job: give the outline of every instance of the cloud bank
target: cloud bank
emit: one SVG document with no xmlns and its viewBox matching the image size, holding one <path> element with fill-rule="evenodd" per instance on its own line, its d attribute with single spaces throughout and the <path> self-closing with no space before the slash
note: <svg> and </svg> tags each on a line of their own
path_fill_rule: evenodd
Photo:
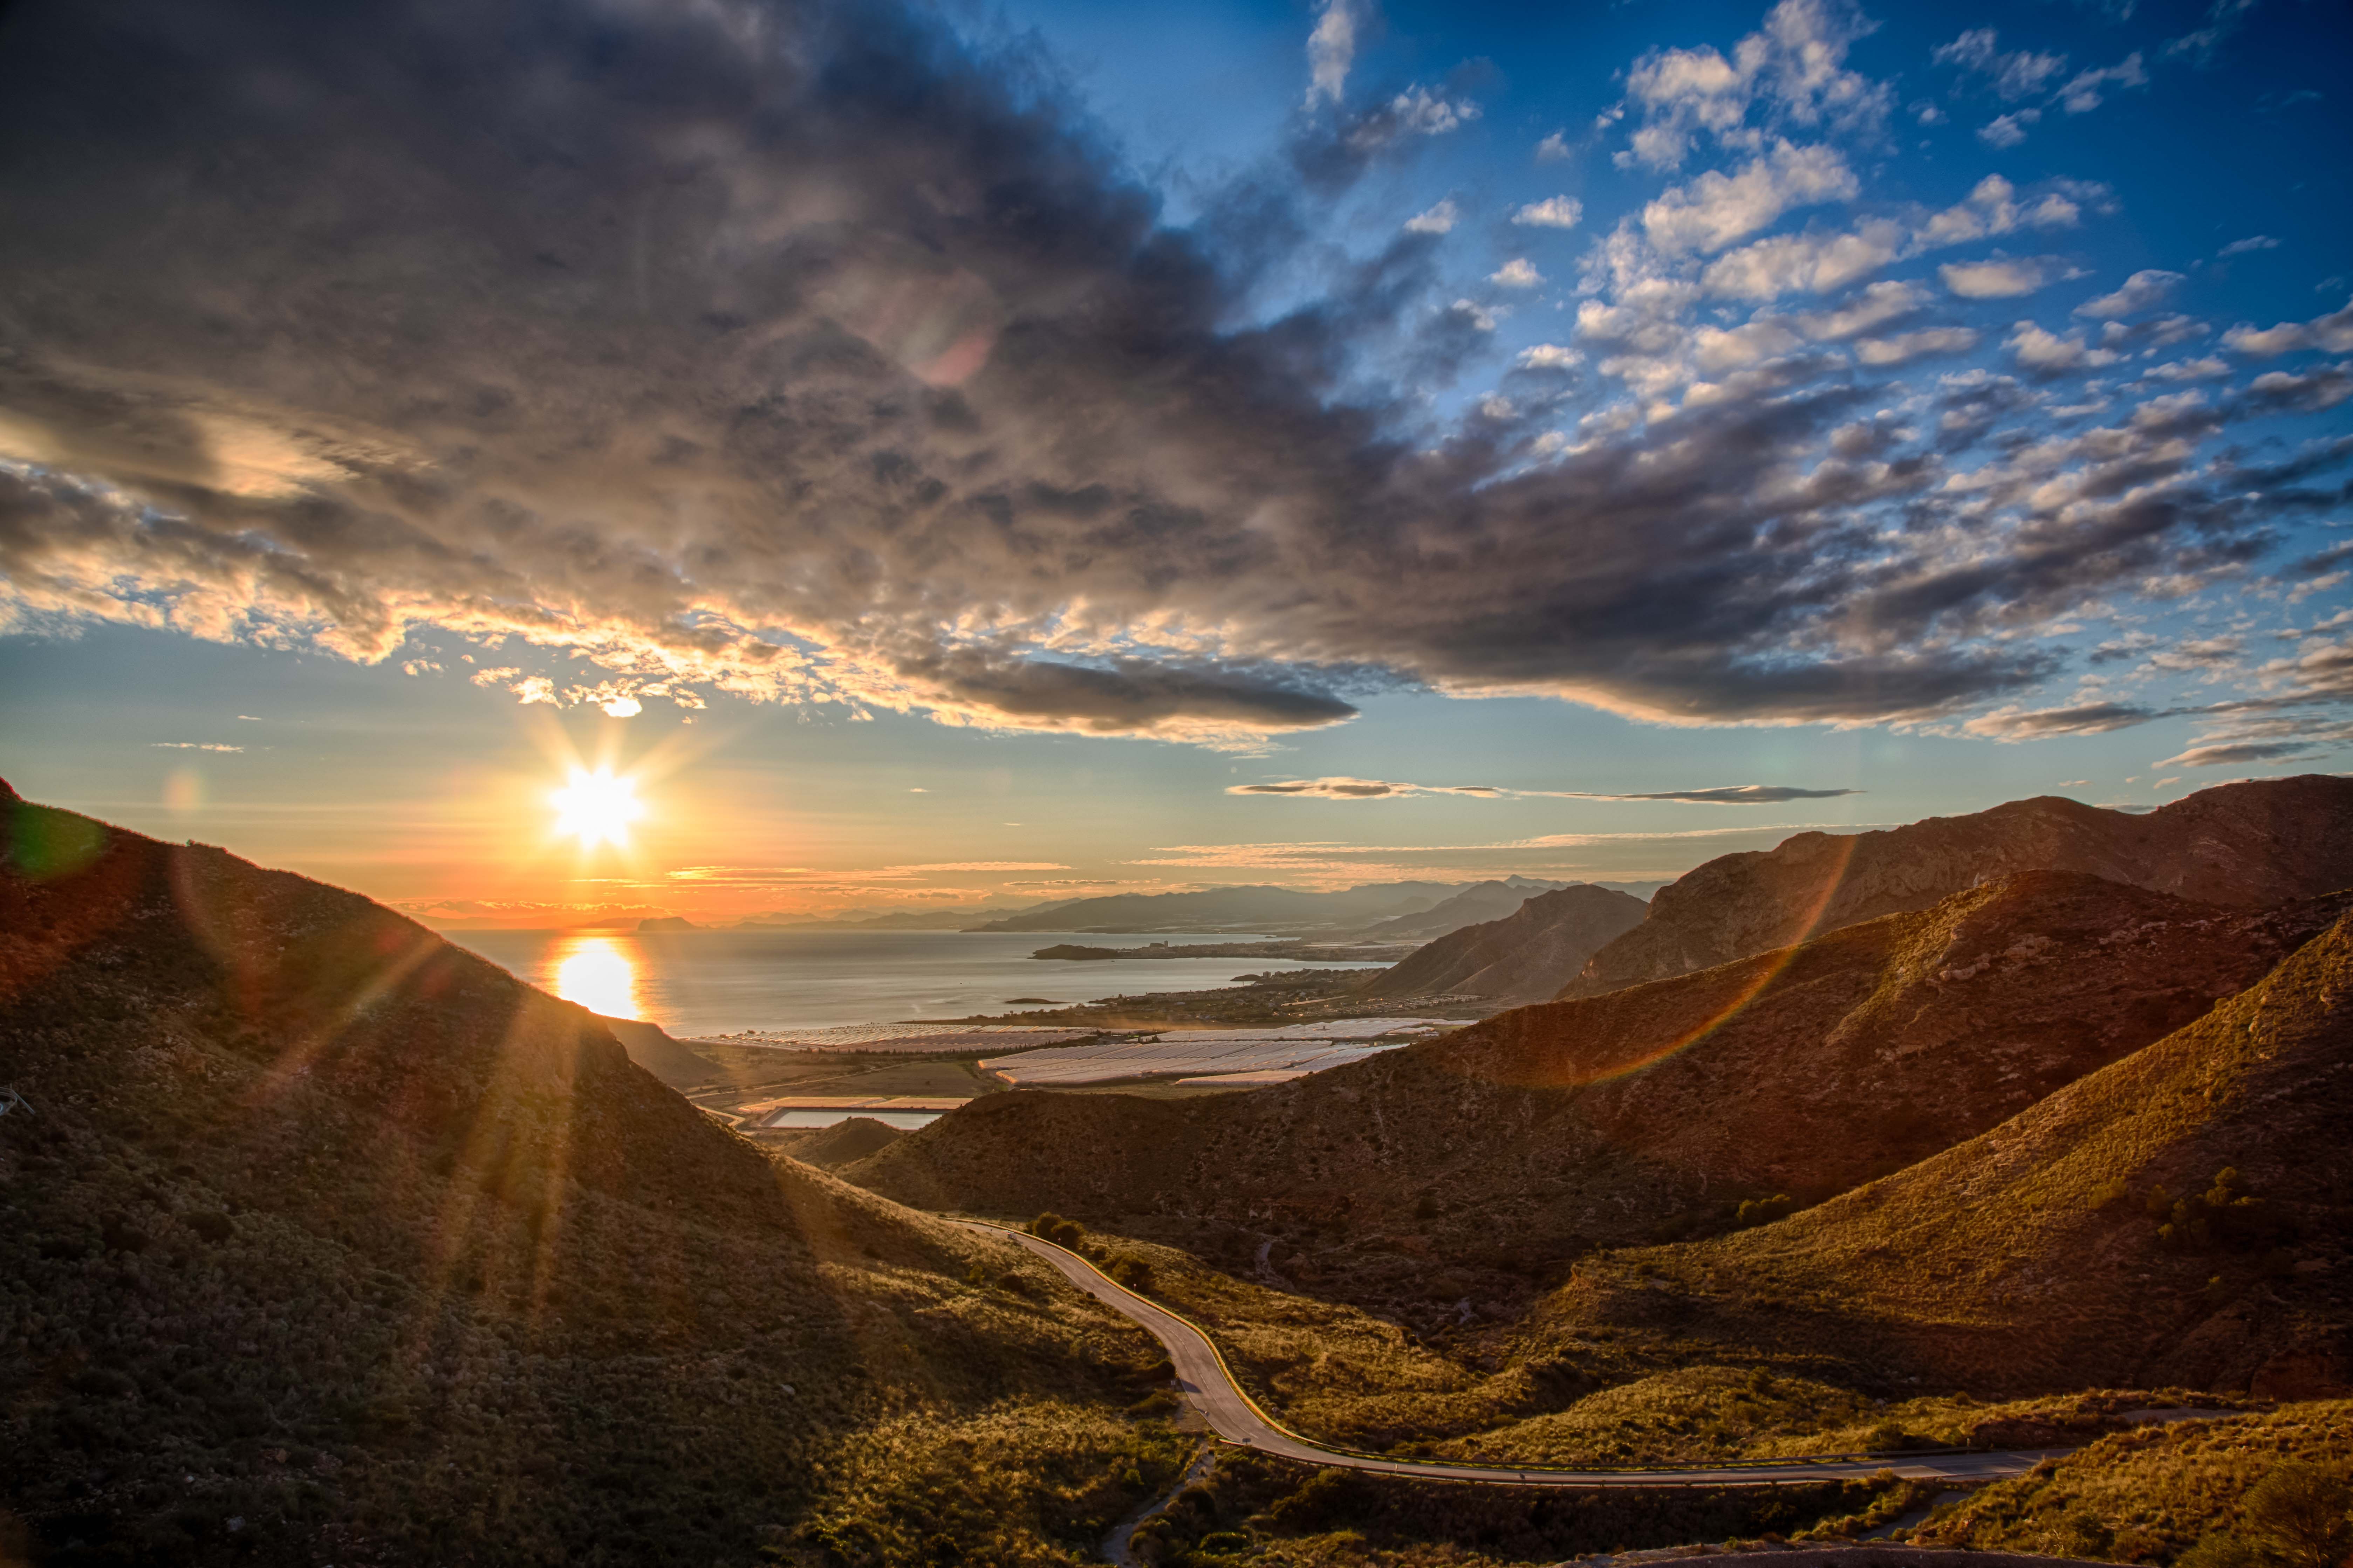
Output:
<svg viewBox="0 0 2353 1568">
<path fill-rule="evenodd" d="M 923 713 L 948 724 L 1228 742 L 1343 722 L 1382 689 L 1542 694 L 1673 723 L 1913 721 L 2021 698 L 2063 658 L 2031 634 L 2094 597 L 2240 567 L 2328 493 L 2200 457 L 2232 422 L 2353 395 L 2343 370 L 2274 371 L 2230 396 L 2145 402 L 2080 435 L 1968 456 L 1977 438 L 2039 405 L 2035 385 L 2159 341 L 2123 322 L 2008 340 L 2019 370 L 1894 387 L 1882 374 L 1979 342 L 1936 289 L 1873 275 L 1926 251 L 2073 224 L 2105 194 L 2063 181 L 2021 193 L 1996 174 L 1952 209 L 1837 215 L 1862 193 L 1840 138 L 1875 136 L 1890 94 L 1844 62 L 1870 24 L 1850 5 L 1787 0 L 1734 50 L 1653 51 L 1630 71 L 1627 164 L 1673 182 L 1591 246 L 1572 341 L 1535 346 L 1460 420 L 1395 387 L 1450 384 L 1491 340 L 1502 306 L 1462 300 L 1438 269 L 1454 212 L 1433 208 L 1273 312 L 1260 286 L 1314 254 L 1314 222 L 1368 172 L 1479 116 L 1454 87 L 1348 98 L 1359 11 L 1335 0 L 1317 12 L 1311 98 L 1282 146 L 1175 227 L 1020 46 L 976 47 L 892 3 L 710 4 L 27 0 L 0 57 L 0 615 L 20 630 L 96 617 L 381 660 L 435 631 L 505 652 L 518 698 L 610 705 L 734 696 Z M 1944 275 L 1960 300 L 2010 300 L 2065 274 L 2059 259 L 1960 258 Z M 2227 338 L 2242 356 L 2340 346 L 2343 313 Z M 1763 302 L 1745 323 L 1694 322 L 1706 299 Z M 522 674 L 524 652 L 579 659 L 582 679 Z M 1531 299 L 1545 275 L 1516 258 L 1495 283 Z M 1539 228 L 1584 216 L 1559 199 L 1527 210 Z"/>
<path fill-rule="evenodd" d="M 1780 804 L 1795 800 L 1832 798 L 1863 793 L 1849 788 L 1815 789 L 1793 786 L 1751 784 L 1645 793 L 1623 794 L 1509 789 L 1480 784 L 1433 785 L 1339 776 L 1312 779 L 1229 785 L 1227 795 L 1346 800 L 1394 799 L 1416 795 L 1457 795 L 1500 798 L 1545 798 L 1605 801 L 1665 801 L 1718 805 Z"/>
</svg>

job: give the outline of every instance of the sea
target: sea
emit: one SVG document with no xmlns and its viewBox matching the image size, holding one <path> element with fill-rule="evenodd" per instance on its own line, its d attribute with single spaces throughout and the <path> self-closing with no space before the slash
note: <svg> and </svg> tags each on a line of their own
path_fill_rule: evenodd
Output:
<svg viewBox="0 0 2353 1568">
<path fill-rule="evenodd" d="M 1233 985 L 1240 974 L 1312 967 L 1379 967 L 1383 965 L 1304 964 L 1258 957 L 1063 961 L 1033 959 L 1033 951 L 1060 942 L 1123 948 L 1160 941 L 1175 946 L 1271 940 L 1242 933 L 1157 936 L 1036 932 L 888 931 L 817 929 L 628 932 L 596 931 L 483 931 L 446 932 L 448 938 L 533 984 L 603 1015 L 653 1022 L 678 1037 L 709 1037 L 745 1030 L 945 1019 L 1017 1010 L 1016 999 L 1039 997 L 1060 1005 L 1147 992 L 1203 990 Z"/>
</svg>

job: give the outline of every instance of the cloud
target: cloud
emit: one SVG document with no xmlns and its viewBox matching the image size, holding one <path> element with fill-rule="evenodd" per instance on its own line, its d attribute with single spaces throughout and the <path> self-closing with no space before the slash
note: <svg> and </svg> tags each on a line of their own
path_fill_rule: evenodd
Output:
<svg viewBox="0 0 2353 1568">
<path fill-rule="evenodd" d="M 2307 755 L 2322 748 L 2305 742 L 2235 742 L 2194 746 L 2152 765 L 2158 767 L 2181 766 L 2194 768 L 2240 764 Z"/>
<path fill-rule="evenodd" d="M 1356 47 L 1357 15 L 1351 0 L 1324 0 L 1307 47 L 1311 79 L 1305 101 L 1312 110 L 1319 100 L 1339 102 Z"/>
<path fill-rule="evenodd" d="M 2091 299 L 2075 308 L 2074 315 L 2111 321 L 2138 314 L 2163 303 L 2185 279 L 2182 274 L 2154 268 L 2136 271 L 2116 291 Z"/>
<path fill-rule="evenodd" d="M 1435 94 L 1417 84 L 1397 96 L 1388 106 L 1390 115 L 1400 129 L 1417 134 L 1434 136 L 1448 133 L 1481 117 L 1482 106 L 1466 99 L 1449 99 L 1440 94 Z"/>
<path fill-rule="evenodd" d="M 1030 872 L 1072 869 L 1069 866 L 1059 863 L 1008 861 L 964 861 L 897 865 L 882 868 L 886 873 L 998 872 Z"/>
<path fill-rule="evenodd" d="M 1526 258 L 1513 258 L 1490 277 L 1490 281 L 1508 288 L 1532 288 L 1544 282 L 1542 275 Z"/>
<path fill-rule="evenodd" d="M 2166 715 L 2139 706 L 2110 701 L 2094 702 L 2031 710 L 2015 705 L 2004 706 L 1968 721 L 1961 728 L 1968 734 L 2006 741 L 2020 741 L 2064 735 L 2105 733 L 2149 722 Z"/>
<path fill-rule="evenodd" d="M 1980 334 L 1968 328 L 1937 328 L 1879 338 L 1862 338 L 1855 342 L 1856 359 L 1864 365 L 1878 367 L 1897 365 L 1922 357 L 1966 353 L 1977 346 Z"/>
<path fill-rule="evenodd" d="M 1635 794 L 1576 795 L 1571 798 L 1620 801 L 1669 801 L 1701 804 L 1731 805 L 1780 804 L 1795 800 L 1831 798 L 1862 794 L 1861 790 L 1847 788 L 1814 789 L 1788 786 L 1748 784 L 1745 785 Z"/>
<path fill-rule="evenodd" d="M 1430 785 L 1342 777 L 1228 786 L 1225 794 L 1346 800 L 1389 799 L 1419 795 L 1464 795 L 1497 798 L 1538 798 L 1628 802 L 1654 801 L 1719 805 L 1781 804 L 1795 800 L 1833 798 L 1863 793 L 1849 788 L 1816 789 L 1793 786 L 1752 784 L 1644 793 L 1610 794 L 1584 792 L 1507 789 L 1485 785 Z"/>
<path fill-rule="evenodd" d="M 1979 140 L 1999 150 L 2010 150 L 2028 140 L 2026 126 L 2040 122 L 2041 110 L 2030 107 L 1999 116 L 1979 128 L 1976 133 Z"/>
<path fill-rule="evenodd" d="M 1419 795 L 1443 794 L 1493 795 L 1504 793 L 1487 786 L 1434 786 L 1341 776 L 1230 785 L 1224 793 L 1239 795 L 1263 795 L 1343 800 L 1392 799 Z"/>
<path fill-rule="evenodd" d="M 2260 357 L 2275 357 L 2285 353 L 2314 349 L 2336 353 L 2353 352 L 2353 300 L 2344 308 L 2305 322 L 2282 322 L 2260 331 L 2248 324 L 2236 325 L 2223 333 L 2223 345 L 2234 352 Z"/>
<path fill-rule="evenodd" d="M 1833 293 L 1873 274 L 1904 253 L 1905 237 L 1899 226 L 1885 219 L 1862 222 L 1852 232 L 1775 236 L 1717 258 L 1703 273 L 1702 281 L 1707 291 L 1717 296 L 1767 301 L 1790 292 Z"/>
<path fill-rule="evenodd" d="M 1539 163 L 1566 161 L 1574 155 L 1574 150 L 1567 142 L 1564 132 L 1556 131 L 1543 138 L 1536 145 L 1534 155 Z"/>
<path fill-rule="evenodd" d="M 1701 276 L 1767 225 L 1862 184 L 1826 139 L 1870 123 L 1882 93 L 1842 64 L 1858 13 L 1786 4 L 1727 56 L 1744 106 L 1715 178 L 1662 175 L 1656 246 L 1641 216 L 1595 239 L 1568 331 L 1461 400 L 1422 401 L 1493 340 L 1496 310 L 1451 304 L 1431 235 L 1392 231 L 1364 258 L 1324 265 L 1360 182 L 1471 112 L 1454 82 L 1295 119 L 1277 158 L 1190 195 L 1177 226 L 1027 42 L 986 53 L 893 0 L 596 8 L 385 0 L 255 11 L 228 0 L 28 1 L 0 53 L 0 136 L 51 151 L 0 167 L 0 288 L 13 323 L 0 370 L 0 620 L 19 634 L 100 620 L 369 661 L 405 659 L 412 632 L 481 656 L 467 678 L 533 704 L 747 700 L 992 729 L 1246 745 L 1348 719 L 1377 693 L 1534 694 L 1670 723 L 1855 724 L 1970 713 L 2037 689 L 2070 657 L 2041 633 L 2089 602 L 2129 607 L 2172 583 L 2212 581 L 2311 516 L 2336 477 L 2265 480 L 2257 457 L 2215 451 L 2229 422 L 2336 395 L 2327 367 L 2197 407 L 2123 402 L 2110 422 L 2056 436 L 2023 374 L 1896 384 L 1835 344 L 1950 330 L 1915 295 L 1825 295 L 1820 311 L 1716 319 Z M 1983 185 L 1937 233 L 2027 227 L 2102 202 L 2091 187 Z M 1827 247 L 1782 274 L 1817 287 L 1852 271 Z M 1884 216 L 1905 251 L 1943 215 L 1884 208 Z M 1269 319 L 1268 279 L 1326 279 Z M 224 146 L 267 176 L 217 178 Z"/>
<path fill-rule="evenodd" d="M 1783 140 L 1731 175 L 1709 170 L 1686 184 L 1669 188 L 1642 209 L 1640 221 L 1651 243 L 1664 253 L 1712 252 L 1769 225 L 1792 208 L 1853 198 L 1861 189 L 1855 176 L 1837 150 L 1823 144 L 1799 146 Z"/>
<path fill-rule="evenodd" d="M 2283 242 L 2275 237 L 2264 235 L 2256 235 L 2226 244 L 2217 252 L 2220 258 L 2227 258 L 2279 247 Z"/>
<path fill-rule="evenodd" d="M 2073 115 L 2091 111 L 2101 105 L 2106 88 L 2139 88 L 2147 86 L 2149 80 L 2139 52 L 2133 52 L 2115 66 L 2084 70 L 2060 89 L 2059 100 L 2066 113 Z"/>
<path fill-rule="evenodd" d="M 1556 195 L 1539 202 L 1525 205 L 1514 213 L 1511 221 L 1515 225 L 1542 226 L 1564 229 L 1574 227 L 1582 216 L 1582 204 L 1576 199 L 1563 195 Z"/>
<path fill-rule="evenodd" d="M 2014 298 L 2029 294 L 2066 275 L 2066 265 L 2056 257 L 2011 258 L 1999 256 L 1979 262 L 1942 264 L 1937 269 L 1939 278 L 1950 294 L 1965 299 L 1982 300 Z"/>
<path fill-rule="evenodd" d="M 1997 30 L 1989 27 L 1967 30 L 1950 42 L 1932 49 L 1931 60 L 1984 77 L 2000 98 L 2014 100 L 2040 93 L 2066 65 L 2066 57 L 2027 50 L 2003 52 L 1999 49 Z"/>
<path fill-rule="evenodd" d="M 151 742 L 151 747 L 154 749 L 172 749 L 193 750 L 212 752 L 236 753 L 244 752 L 245 748 L 239 745 L 202 742 Z"/>
<path fill-rule="evenodd" d="M 1451 231 L 1460 217 L 1457 206 L 1452 198 L 1445 198 L 1403 225 L 1408 233 L 1442 235 Z"/>
<path fill-rule="evenodd" d="M 1667 170 L 1680 166 L 1701 135 L 1711 135 L 1727 149 L 1747 150 L 1754 145 L 1753 112 L 1769 125 L 1790 124 L 1869 133 L 1883 120 L 1893 98 L 1889 87 L 1843 68 L 1851 45 L 1877 26 L 1848 0 L 1783 0 L 1768 13 L 1760 29 L 1741 38 L 1728 58 L 1711 47 L 1652 49 L 1627 70 L 1627 100 L 1641 121 L 1615 160 L 1621 166 Z"/>
</svg>

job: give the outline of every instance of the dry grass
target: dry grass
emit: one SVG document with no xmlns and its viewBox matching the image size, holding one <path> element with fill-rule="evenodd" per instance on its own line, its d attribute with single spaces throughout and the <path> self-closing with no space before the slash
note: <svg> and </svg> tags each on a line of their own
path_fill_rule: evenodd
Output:
<svg viewBox="0 0 2353 1568">
<path fill-rule="evenodd" d="M 2062 1459 L 2044 1463 L 2028 1476 L 1986 1487 L 1914 1530 L 1909 1539 L 1919 1544 L 2010 1550 L 2126 1562 L 2170 1562 L 2211 1529 L 2229 1530 L 2239 1522 L 2241 1500 L 2262 1478 L 2284 1462 L 2302 1460 L 2341 1466 L 2353 1462 L 2353 1400 L 2289 1404 L 2271 1412 L 2208 1422 L 2185 1423 L 2111 1436 Z"/>
</svg>

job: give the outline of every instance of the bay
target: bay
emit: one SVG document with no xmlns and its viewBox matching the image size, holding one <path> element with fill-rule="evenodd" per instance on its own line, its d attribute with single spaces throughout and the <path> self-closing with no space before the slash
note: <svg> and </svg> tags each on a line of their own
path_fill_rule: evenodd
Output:
<svg viewBox="0 0 2353 1568">
<path fill-rule="evenodd" d="M 943 1019 L 1006 1011 L 1014 998 L 1038 997 L 1066 1005 L 1120 994 L 1223 988 L 1239 974 L 1313 967 L 1384 967 L 1295 963 L 1247 957 L 1059 961 L 1032 959 L 1033 951 L 1060 942 L 1121 947 L 1164 942 L 1175 946 L 1269 939 L 1241 934 L 1105 937 L 1100 934 L 1039 932 L 879 931 L 852 930 L 636 931 L 456 931 L 444 935 L 533 984 L 607 1016 L 644 1019 L 682 1037 L 763 1029 Z"/>
</svg>

